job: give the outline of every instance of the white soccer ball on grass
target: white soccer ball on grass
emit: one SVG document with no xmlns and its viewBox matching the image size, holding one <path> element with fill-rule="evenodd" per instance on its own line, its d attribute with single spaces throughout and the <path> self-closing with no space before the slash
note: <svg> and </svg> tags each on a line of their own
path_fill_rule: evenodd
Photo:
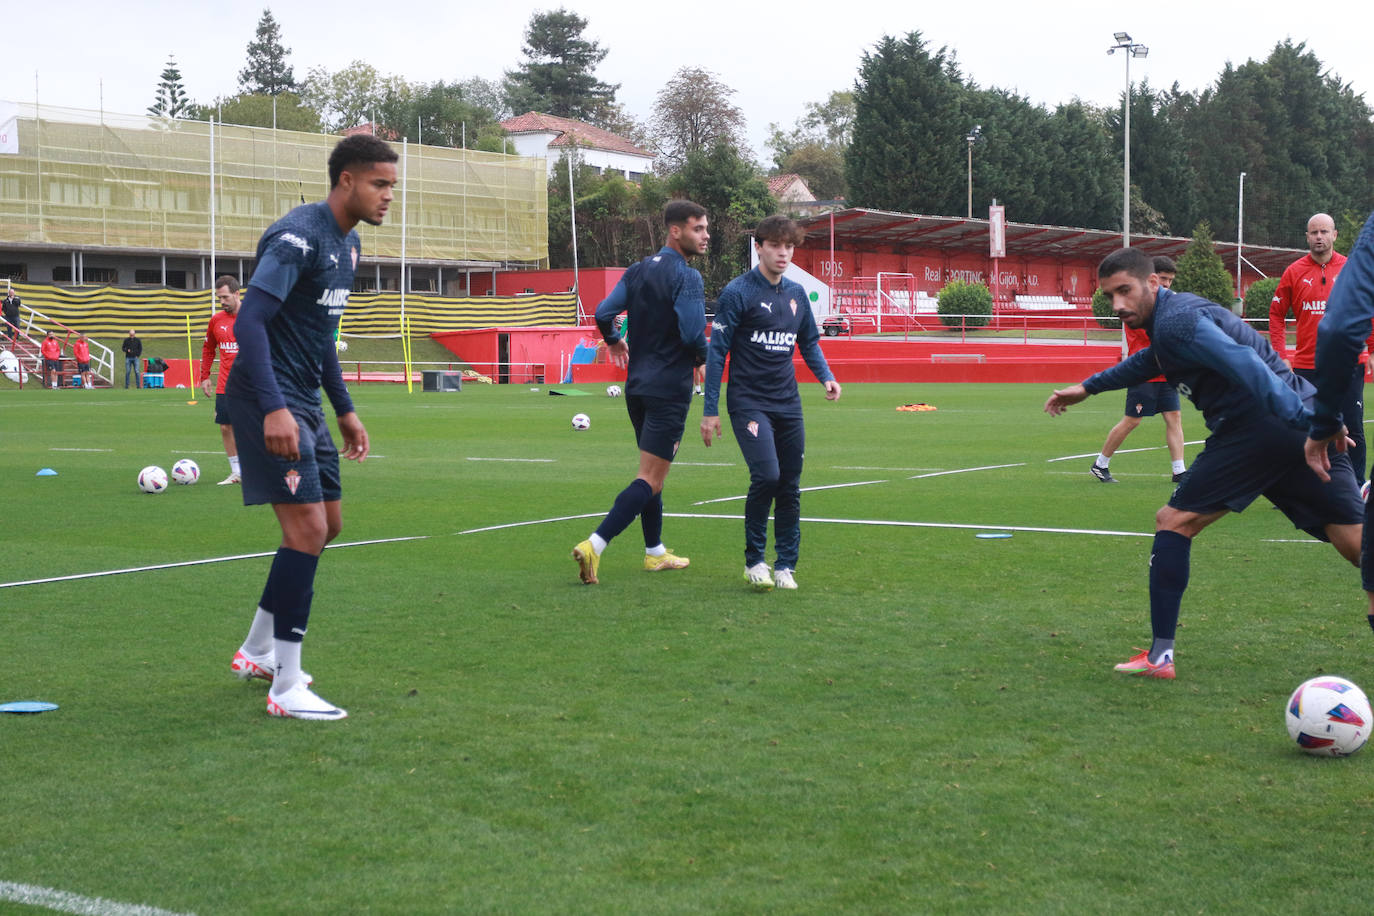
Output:
<svg viewBox="0 0 1374 916">
<path fill-rule="evenodd" d="M 341 353 L 347 351 L 349 346 L 347 342 L 341 338 L 336 341 L 336 350 Z"/>
<path fill-rule="evenodd" d="M 611 384 L 606 390 L 607 396 L 611 398 L 619 398 L 622 394 L 622 390 L 619 385 Z"/>
<path fill-rule="evenodd" d="M 177 484 L 188 485 L 194 484 L 199 480 L 200 470 L 197 463 L 193 460 L 188 458 L 179 459 L 174 465 L 171 474 L 172 478 Z"/>
<path fill-rule="evenodd" d="M 1285 720 L 1290 737 L 1307 753 L 1322 756 L 1349 756 L 1362 748 L 1368 739 L 1374 714 L 1364 691 L 1347 679 L 1331 676 L 1320 676 L 1309 680 L 1298 686 L 1289 699 L 1285 709 Z"/>
<path fill-rule="evenodd" d="M 589 416 L 583 413 L 577 413 L 572 419 L 571 423 L 574 430 L 587 430 L 590 426 L 590 420 Z"/>
<path fill-rule="evenodd" d="M 164 469 L 158 466 L 147 466 L 140 471 L 137 480 L 138 487 L 143 492 L 149 494 L 158 494 L 166 490 L 168 486 L 168 476 Z"/>
</svg>

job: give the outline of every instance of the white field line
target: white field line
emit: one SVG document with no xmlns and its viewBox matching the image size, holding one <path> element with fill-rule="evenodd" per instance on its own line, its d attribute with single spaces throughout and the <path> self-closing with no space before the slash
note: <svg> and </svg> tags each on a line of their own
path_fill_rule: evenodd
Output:
<svg viewBox="0 0 1374 916">
<path fill-rule="evenodd" d="M 498 462 L 521 463 L 555 463 L 557 459 L 537 458 L 511 458 L 489 457 L 470 457 L 465 460 L 476 462 Z"/>
<path fill-rule="evenodd" d="M 1047 459 L 1047 463 L 1050 463 L 1073 460 L 1080 460 L 1084 458 L 1096 458 L 1098 453 L 1087 453 L 1089 454 L 1073 455 Z M 1162 450 L 1167 448 L 1166 444 L 1165 446 L 1158 446 L 1127 449 L 1118 449 L 1113 455 L 1119 454 L 1145 452 Z M 1184 446 L 1204 444 L 1205 440 L 1193 440 L 1184 442 Z"/>
<path fill-rule="evenodd" d="M 1025 466 L 1025 462 L 991 466 L 984 466 L 942 471 L 921 474 L 906 478 L 911 480 L 942 476 L 978 471 L 1009 468 Z"/>
<path fill-rule="evenodd" d="M 847 470 L 861 470 L 870 471 L 874 470 L 883 471 L 894 471 L 905 472 L 914 471 L 918 472 L 929 471 L 937 471 L 943 469 L 924 467 L 889 467 L 867 466 L 830 466 L 830 469 Z"/>
<path fill-rule="evenodd" d="M 0 589 L 14 587 L 96 578 L 124 574 L 203 565 L 208 565 L 245 559 L 269 557 L 275 555 L 276 550 L 263 552 L 208 558 L 171 563 L 73 574 L 37 579 L 0 583 Z M 326 549 L 332 549 L 426 539 L 432 535 L 422 535 L 368 540 L 327 545 Z"/>
<path fill-rule="evenodd" d="M 515 522 L 463 530 L 454 533 L 458 535 L 466 535 L 513 528 L 589 518 L 599 518 L 604 517 L 604 512 L 592 513 Z"/>
<path fill-rule="evenodd" d="M 887 483 L 887 480 L 866 481 L 801 488 L 801 492 L 810 492 L 843 488 L 849 488 L 883 483 Z M 748 495 L 738 495 L 736 496 L 726 497 L 694 502 L 693 506 L 744 500 Z"/>
<path fill-rule="evenodd" d="M 88 897 L 51 888 L 5 881 L 0 881 L 0 901 L 8 901 L 80 916 L 195 916 L 188 913 L 179 913 L 141 904 L 126 904 L 99 898 Z"/>
<path fill-rule="evenodd" d="M 1003 531 L 1093 535 L 1153 538 L 1154 532 L 1137 532 L 1091 529 L 1056 528 L 1045 527 L 924 522 L 892 520 L 876 520 L 810 517 L 802 517 L 800 521 L 815 524 L 833 524 L 870 526 Z M 734 515 L 675 513 L 664 512 L 665 517 L 696 519 L 712 519 L 741 520 L 744 516 Z"/>
</svg>

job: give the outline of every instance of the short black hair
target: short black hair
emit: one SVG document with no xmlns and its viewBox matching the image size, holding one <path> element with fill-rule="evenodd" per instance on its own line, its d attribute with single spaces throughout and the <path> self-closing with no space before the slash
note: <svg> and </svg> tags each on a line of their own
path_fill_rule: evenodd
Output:
<svg viewBox="0 0 1374 916">
<path fill-rule="evenodd" d="M 1124 271 L 1142 281 L 1147 280 L 1151 274 L 1155 272 L 1153 259 L 1139 248 L 1125 247 L 1114 252 L 1103 259 L 1098 268 L 1098 279 L 1103 279 L 1119 272 Z"/>
<path fill-rule="evenodd" d="M 377 163 L 390 163 L 398 161 L 398 154 L 385 142 L 370 134 L 355 134 L 340 141 L 334 148 L 329 157 L 328 168 L 331 189 L 337 186 L 341 173 L 346 170 L 351 170 L 359 166 L 370 166 Z"/>
<path fill-rule="evenodd" d="M 1177 268 L 1173 259 L 1167 256 L 1162 255 L 1158 255 L 1153 257 L 1153 267 L 1155 274 L 1164 273 L 1177 274 Z"/>
<path fill-rule="evenodd" d="M 665 226 L 671 226 L 677 224 L 683 224 L 692 219 L 707 217 L 707 210 L 697 203 L 684 199 L 676 199 L 668 202 L 664 207 L 663 216 Z"/>
<path fill-rule="evenodd" d="M 805 239 L 805 233 L 795 221 L 783 215 L 772 215 L 761 221 L 756 227 L 753 234 L 754 239 L 757 244 L 761 244 L 766 241 L 772 241 L 776 243 L 786 243 L 799 244 Z"/>
</svg>

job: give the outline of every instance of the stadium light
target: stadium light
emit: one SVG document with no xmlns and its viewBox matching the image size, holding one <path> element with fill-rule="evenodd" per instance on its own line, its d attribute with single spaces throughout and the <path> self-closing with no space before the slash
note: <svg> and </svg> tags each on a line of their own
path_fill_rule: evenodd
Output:
<svg viewBox="0 0 1374 916">
<path fill-rule="evenodd" d="M 974 143 L 981 137 L 981 125 L 975 125 L 966 136 L 968 156 L 968 186 L 967 217 L 972 219 L 972 150 Z"/>
<path fill-rule="evenodd" d="M 1123 224 L 1122 229 L 1123 247 L 1129 247 L 1130 243 L 1130 103 L 1131 92 L 1130 71 L 1130 61 L 1131 57 L 1144 58 L 1149 54 L 1148 46 L 1134 43 L 1128 32 L 1116 32 L 1113 36 L 1117 43 L 1106 51 L 1110 56 L 1118 50 L 1125 50 L 1126 72 L 1126 86 L 1123 124 L 1124 150 L 1123 181 Z"/>
</svg>

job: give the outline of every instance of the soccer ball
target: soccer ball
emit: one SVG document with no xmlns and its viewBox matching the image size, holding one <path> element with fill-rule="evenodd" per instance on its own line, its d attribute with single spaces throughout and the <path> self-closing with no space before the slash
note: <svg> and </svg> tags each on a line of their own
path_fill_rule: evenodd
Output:
<svg viewBox="0 0 1374 916">
<path fill-rule="evenodd" d="M 590 419 L 588 415 L 582 413 L 578 413 L 571 420 L 573 430 L 587 430 L 590 426 Z"/>
<path fill-rule="evenodd" d="M 142 492 L 150 494 L 157 494 L 166 490 L 168 486 L 168 478 L 166 472 L 159 466 L 147 466 L 140 471 L 137 479 L 138 487 Z"/>
<path fill-rule="evenodd" d="M 1320 676 L 1309 680 L 1298 686 L 1287 702 L 1285 717 L 1288 733 L 1303 751 L 1318 756 L 1348 756 L 1357 752 L 1367 741 L 1374 718 L 1369 701 L 1363 691 L 1349 680 L 1332 676 Z"/>
<path fill-rule="evenodd" d="M 341 339 L 336 340 L 336 348 L 338 352 L 346 352 L 348 349 L 348 343 Z"/>
<path fill-rule="evenodd" d="M 612 384 L 606 390 L 607 396 L 611 398 L 619 398 L 622 394 L 621 386 Z"/>
<path fill-rule="evenodd" d="M 200 475 L 200 470 L 197 463 L 193 460 L 188 458 L 184 458 L 177 461 L 174 465 L 171 473 L 172 477 L 178 484 L 189 485 L 196 483 Z"/>
</svg>

